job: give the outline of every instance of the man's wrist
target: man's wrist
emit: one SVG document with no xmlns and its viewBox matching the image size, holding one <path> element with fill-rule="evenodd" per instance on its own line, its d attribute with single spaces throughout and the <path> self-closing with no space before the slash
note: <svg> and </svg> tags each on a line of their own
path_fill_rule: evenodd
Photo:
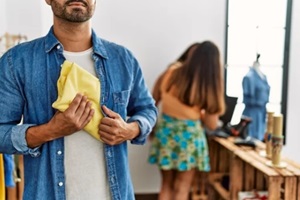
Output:
<svg viewBox="0 0 300 200">
<path fill-rule="evenodd" d="M 28 147 L 33 148 L 37 147 L 41 145 L 46 142 L 53 140 L 54 138 L 51 137 L 51 135 L 47 129 L 47 124 L 43 124 L 43 125 L 29 127 L 26 131 L 26 135 L 25 137 Z"/>
<path fill-rule="evenodd" d="M 140 130 L 138 122 L 134 121 L 134 122 L 129 123 L 129 129 L 130 133 L 129 136 L 130 134 L 129 140 L 133 140 L 135 138 L 139 136 L 140 132 Z"/>
</svg>

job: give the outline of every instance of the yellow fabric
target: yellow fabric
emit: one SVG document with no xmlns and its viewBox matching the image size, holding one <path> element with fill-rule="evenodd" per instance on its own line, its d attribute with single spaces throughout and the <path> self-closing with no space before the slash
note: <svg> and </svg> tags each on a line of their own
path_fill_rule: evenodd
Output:
<svg viewBox="0 0 300 200">
<path fill-rule="evenodd" d="M 3 156 L 4 155 L 0 154 L 0 200 L 5 200 L 5 186 L 4 171 L 4 165 Z"/>
<path fill-rule="evenodd" d="M 100 103 L 100 83 L 99 79 L 94 76 L 84 69 L 75 63 L 66 60 L 62 65 L 60 76 L 57 83 L 58 93 L 58 97 L 56 101 L 52 105 L 52 107 L 57 109 L 62 112 L 67 109 L 77 93 L 81 93 L 87 96 L 89 101 L 92 103 L 92 108 L 95 110 L 94 115 L 90 122 L 83 129 L 90 134 L 99 141 L 100 137 L 98 133 L 98 126 L 103 116 L 101 112 Z"/>
</svg>

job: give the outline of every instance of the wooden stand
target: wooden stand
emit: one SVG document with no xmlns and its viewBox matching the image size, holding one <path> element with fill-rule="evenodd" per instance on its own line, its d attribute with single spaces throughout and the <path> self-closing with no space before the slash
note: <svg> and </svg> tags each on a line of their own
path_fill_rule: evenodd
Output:
<svg viewBox="0 0 300 200">
<path fill-rule="evenodd" d="M 300 165 L 286 158 L 282 157 L 282 161 L 287 164 L 285 168 L 276 168 L 266 165 L 269 159 L 260 155 L 259 152 L 265 149 L 265 144 L 259 141 L 256 142 L 257 146 L 255 149 L 248 147 L 241 147 L 234 144 L 234 138 L 210 138 L 209 142 L 212 172 L 209 174 L 208 199 L 216 200 L 220 199 L 231 200 L 237 200 L 239 191 L 268 191 L 268 199 L 273 200 L 278 200 L 282 199 L 287 200 L 300 200 Z M 224 177 L 228 177 L 229 181 L 226 189 L 226 181 L 224 184 Z M 197 196 L 192 195 L 192 199 L 196 200 Z M 198 192 L 194 191 L 192 192 L 196 194 Z"/>
</svg>

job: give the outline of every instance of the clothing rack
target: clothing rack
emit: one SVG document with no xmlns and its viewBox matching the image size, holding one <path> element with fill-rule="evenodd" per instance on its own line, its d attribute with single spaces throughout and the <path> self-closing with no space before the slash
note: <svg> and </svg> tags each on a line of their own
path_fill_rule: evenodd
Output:
<svg viewBox="0 0 300 200">
<path fill-rule="evenodd" d="M 1 43 L 4 42 L 5 50 L 7 50 L 12 47 L 22 42 L 23 41 L 27 41 L 27 37 L 26 35 L 16 34 L 11 34 L 7 32 L 2 36 L 0 37 L 0 41 Z"/>
</svg>

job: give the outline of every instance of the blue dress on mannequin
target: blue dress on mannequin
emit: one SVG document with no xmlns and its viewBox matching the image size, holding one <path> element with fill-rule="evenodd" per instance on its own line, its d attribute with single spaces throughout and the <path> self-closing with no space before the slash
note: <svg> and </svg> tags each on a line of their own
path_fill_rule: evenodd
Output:
<svg viewBox="0 0 300 200">
<path fill-rule="evenodd" d="M 249 71 L 245 76 L 242 81 L 243 91 L 243 103 L 245 104 L 245 108 L 242 114 L 249 117 L 253 120 L 249 125 L 249 130 L 248 135 L 259 140 L 263 140 L 264 135 L 265 131 L 266 121 L 266 104 L 268 103 L 269 99 L 270 87 L 264 74 L 259 74 L 255 68 L 251 67 Z"/>
</svg>

